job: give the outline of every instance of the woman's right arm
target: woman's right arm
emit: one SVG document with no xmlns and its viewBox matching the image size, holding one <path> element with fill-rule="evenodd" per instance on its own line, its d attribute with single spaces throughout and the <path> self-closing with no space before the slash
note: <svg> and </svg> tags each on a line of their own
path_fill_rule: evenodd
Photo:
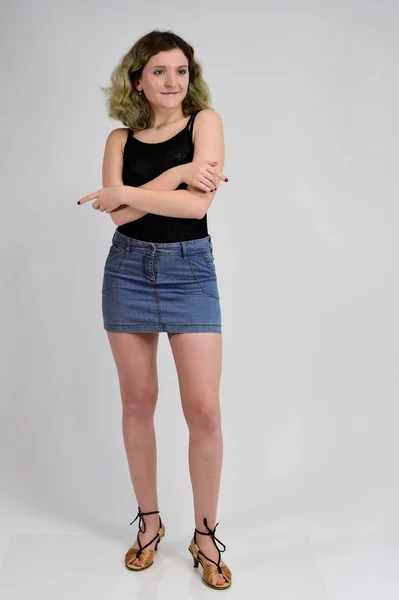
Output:
<svg viewBox="0 0 399 600">
<path fill-rule="evenodd" d="M 107 139 L 104 154 L 102 169 L 102 175 L 103 187 L 120 185 L 124 185 L 122 179 L 123 157 L 123 149 L 126 142 L 126 128 L 119 128 L 110 132 Z M 165 191 L 174 191 L 182 182 L 180 166 L 176 166 L 166 171 L 154 179 L 139 187 L 150 189 Z M 144 211 L 127 206 L 121 206 L 109 213 L 114 223 L 118 226 L 134 221 L 149 213 Z"/>
</svg>

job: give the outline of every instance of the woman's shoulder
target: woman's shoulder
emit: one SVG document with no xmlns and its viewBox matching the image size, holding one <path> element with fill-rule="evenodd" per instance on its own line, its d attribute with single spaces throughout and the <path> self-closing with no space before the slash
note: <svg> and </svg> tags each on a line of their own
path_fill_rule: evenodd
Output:
<svg viewBox="0 0 399 600">
<path fill-rule="evenodd" d="M 117 128 L 111 131 L 108 135 L 107 139 L 107 143 L 111 144 L 120 145 L 121 151 L 123 152 L 124 147 L 130 134 L 130 129 L 126 127 L 121 128 Z"/>
<path fill-rule="evenodd" d="M 206 108 L 197 112 L 194 120 L 193 133 L 193 142 L 195 139 L 195 134 L 198 129 L 216 127 L 222 124 L 222 120 L 220 116 L 217 111 L 212 108 Z"/>
<path fill-rule="evenodd" d="M 196 116 L 196 121 L 197 119 L 204 120 L 221 120 L 221 118 L 219 114 L 216 110 L 211 107 L 208 107 L 197 111 Z"/>
</svg>

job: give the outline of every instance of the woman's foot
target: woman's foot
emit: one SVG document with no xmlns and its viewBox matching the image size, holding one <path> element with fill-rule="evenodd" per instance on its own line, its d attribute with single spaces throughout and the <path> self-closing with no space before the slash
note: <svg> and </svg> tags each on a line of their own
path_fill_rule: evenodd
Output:
<svg viewBox="0 0 399 600">
<path fill-rule="evenodd" d="M 204 566 L 206 564 L 210 564 L 215 566 L 214 563 L 218 564 L 219 553 L 211 537 L 199 535 L 197 533 L 197 544 L 202 554 L 198 554 Z M 219 574 L 216 581 L 216 585 L 223 585 L 227 581 L 223 575 Z M 194 537 L 191 540 L 190 546 L 193 552 L 195 546 Z M 204 554 L 212 560 L 215 562 L 213 563 L 208 560 L 203 556 Z M 227 566 L 221 559 L 220 566 Z"/>
<path fill-rule="evenodd" d="M 141 547 L 146 546 L 147 550 L 154 550 L 159 540 L 159 536 L 156 535 L 159 531 L 159 517 L 156 513 L 155 515 L 148 515 L 141 518 L 145 521 L 145 526 L 142 526 L 146 533 L 138 532 L 138 538 L 140 539 Z M 130 564 L 140 567 L 141 563 L 139 558 L 137 558 Z M 137 539 L 131 548 L 139 550 L 139 545 Z M 162 529 L 164 535 L 166 529 L 162 523 Z M 153 539 L 155 540 L 149 545 L 145 546 Z"/>
</svg>

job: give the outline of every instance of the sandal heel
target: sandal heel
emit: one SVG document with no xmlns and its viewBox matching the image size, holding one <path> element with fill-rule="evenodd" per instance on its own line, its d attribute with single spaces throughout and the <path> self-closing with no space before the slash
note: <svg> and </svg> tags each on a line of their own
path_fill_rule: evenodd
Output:
<svg viewBox="0 0 399 600">
<path fill-rule="evenodd" d="M 194 563 L 194 568 L 198 568 L 199 562 L 198 558 L 197 560 L 196 557 L 193 555 L 192 554 Z"/>
</svg>

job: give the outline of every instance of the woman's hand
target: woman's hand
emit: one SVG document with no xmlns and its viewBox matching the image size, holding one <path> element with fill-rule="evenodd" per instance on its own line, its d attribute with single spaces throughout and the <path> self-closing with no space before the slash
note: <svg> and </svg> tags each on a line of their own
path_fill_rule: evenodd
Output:
<svg viewBox="0 0 399 600">
<path fill-rule="evenodd" d="M 125 194 L 126 186 L 122 185 L 118 185 L 116 186 L 109 186 L 93 192 L 82 198 L 76 203 L 80 205 L 92 200 L 97 200 L 92 204 L 92 208 L 99 210 L 102 212 L 110 213 L 121 205 L 126 204 L 125 199 Z"/>
<path fill-rule="evenodd" d="M 186 183 L 199 189 L 206 192 L 215 191 L 221 180 L 228 182 L 227 178 L 224 174 L 217 166 L 219 162 L 213 161 L 193 161 L 189 163 L 181 165 L 178 167 L 181 171 L 182 182 Z"/>
</svg>

